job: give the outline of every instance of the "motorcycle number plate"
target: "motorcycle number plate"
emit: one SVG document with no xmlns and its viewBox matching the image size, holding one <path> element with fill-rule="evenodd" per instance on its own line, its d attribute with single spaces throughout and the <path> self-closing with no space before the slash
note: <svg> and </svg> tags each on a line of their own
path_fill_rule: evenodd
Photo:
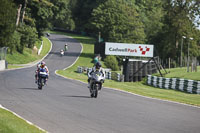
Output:
<svg viewBox="0 0 200 133">
<path fill-rule="evenodd" d="M 40 74 L 46 75 L 46 72 L 40 72 Z"/>
</svg>

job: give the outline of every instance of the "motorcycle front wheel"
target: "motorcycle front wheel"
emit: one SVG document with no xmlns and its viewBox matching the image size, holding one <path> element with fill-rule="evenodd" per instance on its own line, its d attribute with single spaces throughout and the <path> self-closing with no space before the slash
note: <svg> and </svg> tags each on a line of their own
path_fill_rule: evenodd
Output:
<svg viewBox="0 0 200 133">
<path fill-rule="evenodd" d="M 94 84 L 93 94 L 94 98 L 97 98 L 98 94 L 98 84 Z"/>
</svg>

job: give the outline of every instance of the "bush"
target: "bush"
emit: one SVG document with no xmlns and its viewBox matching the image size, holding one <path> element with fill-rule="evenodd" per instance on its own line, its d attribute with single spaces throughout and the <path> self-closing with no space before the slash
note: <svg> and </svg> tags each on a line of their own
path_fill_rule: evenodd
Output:
<svg viewBox="0 0 200 133">
<path fill-rule="evenodd" d="M 37 38 L 36 29 L 27 25 L 24 25 L 18 28 L 18 32 L 21 36 L 20 42 L 21 42 L 19 46 L 17 46 L 17 51 L 21 53 L 23 53 L 23 51 L 25 47 L 28 48 L 33 48 L 34 45 L 37 40 Z"/>
<path fill-rule="evenodd" d="M 104 59 L 105 65 L 109 68 L 110 68 L 114 71 L 118 71 L 119 69 L 118 62 L 115 56 L 108 56 Z"/>
<path fill-rule="evenodd" d="M 21 34 L 19 32 L 15 31 L 14 30 L 14 34 L 13 32 L 11 39 L 10 37 L 10 42 L 9 47 L 11 55 L 13 51 L 14 49 L 15 51 L 15 49 L 20 47 L 21 39 L 20 41 L 21 37 Z"/>
</svg>

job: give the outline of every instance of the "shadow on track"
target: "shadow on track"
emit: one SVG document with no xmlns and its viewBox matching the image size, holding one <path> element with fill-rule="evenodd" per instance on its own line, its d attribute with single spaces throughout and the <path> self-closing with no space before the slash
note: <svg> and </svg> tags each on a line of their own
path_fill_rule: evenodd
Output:
<svg viewBox="0 0 200 133">
<path fill-rule="evenodd" d="M 31 90 L 40 90 L 37 88 L 16 88 L 18 89 Z"/>
<path fill-rule="evenodd" d="M 63 96 L 66 97 L 79 98 L 92 98 L 89 96 L 80 96 L 70 95 L 68 96 Z"/>
</svg>

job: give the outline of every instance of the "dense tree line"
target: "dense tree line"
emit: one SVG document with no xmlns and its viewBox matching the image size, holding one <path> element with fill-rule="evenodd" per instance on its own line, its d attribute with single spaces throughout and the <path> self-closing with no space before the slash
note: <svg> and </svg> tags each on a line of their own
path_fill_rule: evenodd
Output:
<svg viewBox="0 0 200 133">
<path fill-rule="evenodd" d="M 200 16 L 200 4 L 199 0 L 0 0 L 0 47 L 7 46 L 12 50 L 16 50 L 23 53 L 24 47 L 32 48 L 36 40 L 42 36 L 45 30 L 50 29 L 54 27 L 63 28 L 67 30 L 83 32 L 98 36 L 99 32 L 104 41 L 117 42 L 136 43 L 155 44 L 156 54 L 163 58 L 171 58 L 177 60 L 180 55 L 180 46 L 183 41 L 184 43 L 183 50 L 183 54 L 187 53 L 187 44 L 190 43 L 190 52 L 192 56 L 200 57 L 199 46 L 200 48 L 200 32 L 197 28 L 199 21 L 196 16 Z M 191 37 L 195 39 L 192 40 L 188 39 Z M 188 37 L 183 40 L 183 36 Z"/>
</svg>

